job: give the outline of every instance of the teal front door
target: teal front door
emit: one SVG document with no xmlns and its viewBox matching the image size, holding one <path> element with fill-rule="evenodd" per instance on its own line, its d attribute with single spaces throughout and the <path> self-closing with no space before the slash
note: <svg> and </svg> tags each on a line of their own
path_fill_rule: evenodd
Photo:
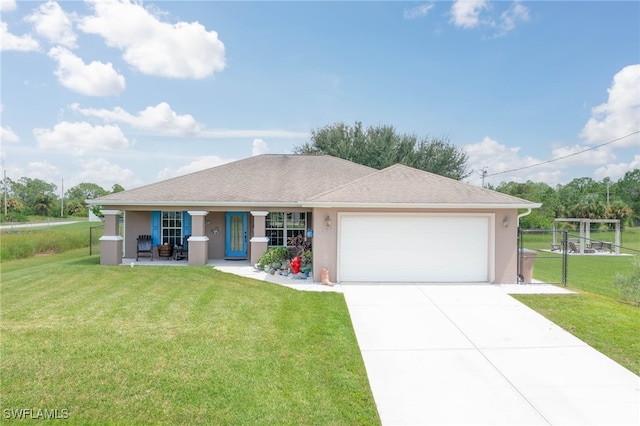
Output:
<svg viewBox="0 0 640 426">
<path fill-rule="evenodd" d="M 247 258 L 247 212 L 226 212 L 226 224 L 225 257 L 230 258 Z"/>
</svg>

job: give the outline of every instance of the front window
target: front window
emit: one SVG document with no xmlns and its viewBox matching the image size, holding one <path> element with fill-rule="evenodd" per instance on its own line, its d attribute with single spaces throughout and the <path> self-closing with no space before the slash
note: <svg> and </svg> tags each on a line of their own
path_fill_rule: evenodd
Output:
<svg viewBox="0 0 640 426">
<path fill-rule="evenodd" d="M 279 246 L 287 246 L 287 239 L 301 234 L 305 236 L 307 225 L 307 213 L 303 212 L 291 212 L 287 213 L 283 212 L 270 212 L 266 218 L 266 235 L 269 239 L 268 247 Z"/>
<path fill-rule="evenodd" d="M 161 211 L 161 244 L 167 243 L 171 246 L 182 244 L 182 211 Z"/>
</svg>

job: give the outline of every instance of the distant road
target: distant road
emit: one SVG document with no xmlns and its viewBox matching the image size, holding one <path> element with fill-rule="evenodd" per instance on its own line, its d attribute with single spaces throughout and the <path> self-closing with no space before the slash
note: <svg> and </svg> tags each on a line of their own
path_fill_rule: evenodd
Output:
<svg viewBox="0 0 640 426">
<path fill-rule="evenodd" d="M 7 225 L 0 225 L 0 230 L 11 229 L 27 228 L 38 227 L 45 227 L 61 225 L 72 224 L 80 221 L 56 221 L 54 222 L 45 222 L 23 223 L 18 223 Z"/>
</svg>

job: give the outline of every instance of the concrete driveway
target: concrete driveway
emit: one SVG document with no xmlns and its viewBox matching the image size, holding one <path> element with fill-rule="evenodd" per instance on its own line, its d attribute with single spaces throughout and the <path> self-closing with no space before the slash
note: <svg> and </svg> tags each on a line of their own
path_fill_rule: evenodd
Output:
<svg viewBox="0 0 640 426">
<path fill-rule="evenodd" d="M 599 425 L 640 424 L 640 378 L 508 295 L 499 285 L 417 285 L 343 285 L 343 290 L 381 419 L 384 425 L 484 424 Z"/>
</svg>

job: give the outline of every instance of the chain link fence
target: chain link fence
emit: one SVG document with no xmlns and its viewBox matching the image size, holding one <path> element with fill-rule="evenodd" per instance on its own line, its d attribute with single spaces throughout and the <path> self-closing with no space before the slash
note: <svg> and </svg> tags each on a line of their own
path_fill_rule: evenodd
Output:
<svg viewBox="0 0 640 426">
<path fill-rule="evenodd" d="M 104 224 L 99 225 L 90 227 L 89 238 L 89 247 L 90 255 L 96 254 L 100 254 L 100 239 L 104 234 Z"/>
<path fill-rule="evenodd" d="M 566 230 L 558 230 L 518 229 L 518 282 L 535 282 L 539 281 L 554 284 L 567 285 L 568 265 L 567 261 L 568 251 L 568 234 Z M 536 279 L 532 279 L 535 272 Z"/>
</svg>

